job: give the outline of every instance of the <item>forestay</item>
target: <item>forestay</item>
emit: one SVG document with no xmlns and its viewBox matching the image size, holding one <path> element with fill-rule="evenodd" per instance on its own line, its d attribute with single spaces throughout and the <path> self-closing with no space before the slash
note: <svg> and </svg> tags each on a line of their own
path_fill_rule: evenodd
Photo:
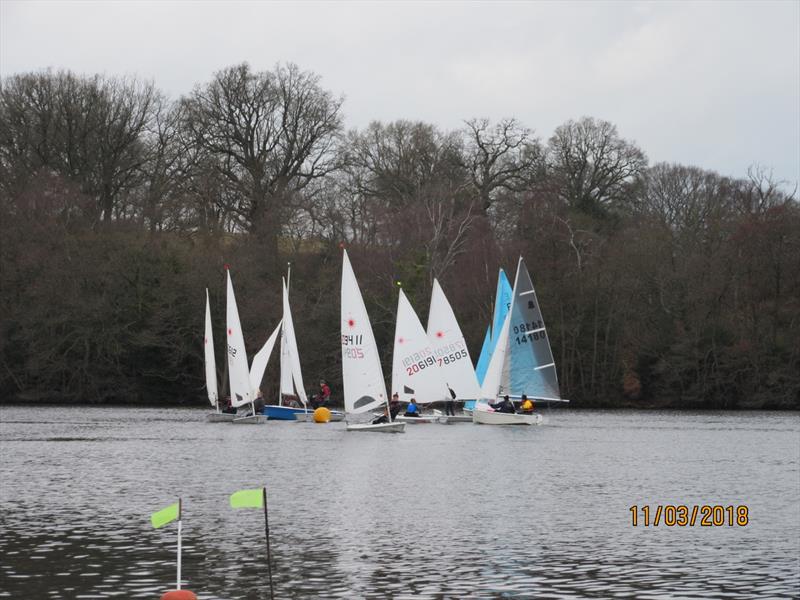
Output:
<svg viewBox="0 0 800 600">
<path fill-rule="evenodd" d="M 399 292 L 393 355 L 392 394 L 398 393 L 401 400 L 407 401 L 413 398 L 421 404 L 451 399 L 442 373 L 428 337 L 404 292 L 401 288 Z"/>
<path fill-rule="evenodd" d="M 347 252 L 344 250 L 341 289 L 341 332 L 343 383 L 345 411 L 350 414 L 357 414 L 372 410 L 387 402 L 386 391 L 377 346 L 375 342 L 372 329 L 359 287 L 348 258 Z"/>
<path fill-rule="evenodd" d="M 441 370 L 442 377 L 448 387 L 453 390 L 459 400 L 472 400 L 480 398 L 480 389 L 468 350 L 466 342 L 451 306 L 444 293 L 438 281 L 434 278 L 427 328 L 427 336 L 433 350 L 434 357 Z"/>
</svg>

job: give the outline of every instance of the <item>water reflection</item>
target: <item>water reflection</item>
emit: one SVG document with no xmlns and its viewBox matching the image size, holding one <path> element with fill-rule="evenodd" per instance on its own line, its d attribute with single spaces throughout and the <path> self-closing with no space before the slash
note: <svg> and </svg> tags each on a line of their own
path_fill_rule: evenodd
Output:
<svg viewBox="0 0 800 600">
<path fill-rule="evenodd" d="M 268 598 L 263 521 L 260 511 L 231 511 L 226 496 L 237 489 L 268 484 L 276 598 L 555 598 L 568 597 L 707 598 L 792 597 L 800 586 L 799 429 L 797 415 L 768 413 L 710 413 L 551 412 L 544 428 L 418 425 L 401 436 L 345 434 L 342 425 L 276 423 L 251 428 L 202 422 L 203 411 L 57 408 L 35 413 L 18 407 L 0 411 L 0 598 L 154 598 L 175 583 L 175 528 L 150 529 L 148 515 L 181 493 L 184 499 L 184 581 L 204 599 Z M 628 506 L 645 504 L 749 504 L 752 522 L 745 528 L 631 528 Z"/>
</svg>

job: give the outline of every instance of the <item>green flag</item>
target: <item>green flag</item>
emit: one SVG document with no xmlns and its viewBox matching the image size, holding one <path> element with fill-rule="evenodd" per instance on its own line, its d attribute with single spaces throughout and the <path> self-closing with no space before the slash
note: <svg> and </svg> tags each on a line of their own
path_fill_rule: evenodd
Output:
<svg viewBox="0 0 800 600">
<path fill-rule="evenodd" d="M 233 493 L 230 497 L 230 503 L 232 508 L 263 508 L 264 504 L 263 500 L 264 494 L 263 488 L 258 488 L 260 489 L 242 490 Z"/>
<path fill-rule="evenodd" d="M 175 520 L 180 518 L 180 502 L 168 506 L 159 511 L 152 514 L 151 517 L 151 522 L 154 528 L 159 528 Z"/>
</svg>

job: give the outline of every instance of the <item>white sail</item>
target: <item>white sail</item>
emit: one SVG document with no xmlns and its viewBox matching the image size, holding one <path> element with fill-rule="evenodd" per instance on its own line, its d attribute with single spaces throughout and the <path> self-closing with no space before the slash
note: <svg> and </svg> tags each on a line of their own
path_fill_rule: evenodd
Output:
<svg viewBox="0 0 800 600">
<path fill-rule="evenodd" d="M 228 367 L 231 398 L 232 407 L 238 407 L 252 402 L 254 398 L 251 386 L 243 336 L 230 273 L 228 269 L 227 274 L 227 304 L 226 311 Z"/>
<path fill-rule="evenodd" d="M 472 400 L 480 398 L 480 388 L 467 347 L 465 339 L 461 331 L 451 306 L 446 297 L 438 281 L 434 279 L 428 320 L 427 335 L 434 353 L 434 357 L 442 371 L 442 375 L 448 387 L 453 390 L 459 400 Z"/>
<path fill-rule="evenodd" d="M 493 403 L 499 395 L 509 393 L 504 391 L 503 384 L 508 367 L 507 362 L 509 330 L 511 313 L 509 312 L 506 316 L 499 334 L 495 348 L 486 371 L 483 383 L 481 389 L 481 397 Z"/>
<path fill-rule="evenodd" d="M 285 347 L 286 357 L 285 362 L 283 352 L 281 358 L 281 393 L 296 394 L 304 405 L 308 404 L 302 376 L 299 355 L 290 307 L 287 286 L 284 279 L 283 284 L 283 325 L 282 348 Z M 284 388 L 284 368 L 288 374 L 288 386 Z"/>
<path fill-rule="evenodd" d="M 279 404 L 283 404 L 283 395 L 294 395 L 291 363 L 285 330 L 286 328 L 286 321 L 284 316 L 283 325 L 284 332 L 281 336 L 280 351 L 280 383 L 279 396 L 280 394 Z"/>
<path fill-rule="evenodd" d="M 524 394 L 533 398 L 561 401 L 554 359 L 539 305 L 530 276 L 523 259 L 520 257 L 514 286 L 513 299 L 510 315 L 507 366 L 503 386 L 509 395 L 518 397 Z"/>
<path fill-rule="evenodd" d="M 413 397 L 419 405 L 451 398 L 427 335 L 402 288 L 399 293 L 394 344 L 391 394 L 397 393 L 402 401 L 408 401 Z"/>
<path fill-rule="evenodd" d="M 216 365 L 213 341 L 213 336 L 208 289 L 206 289 L 206 306 L 205 325 L 204 348 L 205 367 L 206 383 L 208 398 L 212 406 L 218 407 L 218 391 Z"/>
<path fill-rule="evenodd" d="M 282 322 L 279 322 L 275 329 L 260 350 L 254 357 L 250 368 L 249 377 L 251 389 L 253 393 L 253 399 L 257 394 L 258 390 L 260 389 L 264 374 L 275 345 L 278 336 L 281 330 Z"/>
<path fill-rule="evenodd" d="M 342 368 L 345 412 L 351 414 L 357 414 L 372 410 L 387 403 L 386 390 L 377 347 L 369 319 L 358 284 L 349 261 L 347 253 L 344 250 L 341 289 L 341 324 Z"/>
</svg>

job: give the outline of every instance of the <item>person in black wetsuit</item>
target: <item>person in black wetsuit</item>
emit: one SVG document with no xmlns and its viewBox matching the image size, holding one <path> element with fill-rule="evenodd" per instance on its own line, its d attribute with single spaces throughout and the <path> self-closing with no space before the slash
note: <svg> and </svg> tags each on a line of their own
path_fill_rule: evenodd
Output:
<svg viewBox="0 0 800 600">
<path fill-rule="evenodd" d="M 449 416 L 455 416 L 455 406 L 456 394 L 454 390 L 448 386 L 448 388 L 451 395 L 452 399 L 445 402 L 445 414 Z"/>
<path fill-rule="evenodd" d="M 400 406 L 399 397 L 398 393 L 394 393 L 392 398 L 389 404 L 389 410 L 388 414 L 391 418 L 391 421 L 394 421 L 396 417 L 400 410 Z M 386 408 L 384 408 L 384 413 L 370 422 L 373 424 L 378 424 L 390 422 L 389 416 L 388 417 Z"/>
<path fill-rule="evenodd" d="M 505 395 L 502 401 L 496 404 L 490 404 L 490 407 L 497 412 L 514 414 L 516 412 L 514 408 L 513 404 L 510 400 L 508 395 Z"/>
</svg>

